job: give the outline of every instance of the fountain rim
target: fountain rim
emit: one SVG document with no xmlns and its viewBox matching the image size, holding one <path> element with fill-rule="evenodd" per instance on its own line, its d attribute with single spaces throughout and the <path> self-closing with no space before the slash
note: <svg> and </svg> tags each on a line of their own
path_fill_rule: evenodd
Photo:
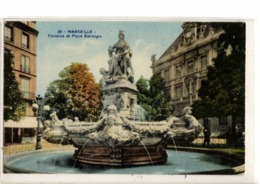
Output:
<svg viewBox="0 0 260 184">
<path fill-rule="evenodd" d="M 11 171 L 9 172 L 3 172 L 6 173 L 28 173 L 32 174 L 36 173 L 43 174 L 52 174 L 54 173 L 36 171 L 23 169 L 18 169 L 14 167 L 8 166 L 8 159 L 10 159 L 15 156 L 24 155 L 26 155 L 30 153 L 45 153 L 50 152 L 71 150 L 75 150 L 77 148 L 71 147 L 69 148 L 55 148 L 40 150 L 34 150 L 22 152 L 14 153 L 3 157 L 3 171 Z M 242 161 L 244 157 L 240 155 L 223 151 L 217 150 L 213 150 L 205 148 L 184 147 L 180 146 L 174 147 L 175 146 L 170 146 L 166 148 L 166 152 L 168 150 L 173 150 L 177 148 L 178 151 L 184 151 L 188 152 L 192 149 L 193 152 L 198 153 L 203 153 L 207 154 L 212 155 L 212 153 L 216 154 L 220 154 L 219 153 L 228 157 L 232 157 L 240 161 Z M 203 171 L 188 173 L 179 173 L 175 175 L 181 175 L 185 174 L 196 175 L 204 174 L 211 175 L 215 175 L 219 174 L 226 175 L 231 175 L 240 174 L 245 172 L 245 163 L 243 163 L 243 164 L 225 169 L 221 169 L 210 171 Z M 92 175 L 88 173 L 87 173 L 85 174 Z M 166 174 L 161 174 L 164 175 L 168 175 Z M 131 175 L 133 174 L 128 174 Z"/>
<path fill-rule="evenodd" d="M 188 147 L 181 146 L 177 146 L 178 151 L 187 151 L 187 152 L 191 150 L 197 153 L 204 153 L 209 155 L 213 155 L 214 154 L 219 157 L 220 153 L 223 157 L 224 155 L 226 159 L 229 158 L 236 159 L 236 161 L 239 161 L 243 163 L 243 164 L 232 167 L 228 169 L 223 169 L 210 171 L 206 171 L 190 173 L 188 174 L 194 174 L 192 175 L 199 174 L 214 174 L 212 175 L 221 174 L 226 174 L 224 175 L 231 174 L 240 174 L 245 172 L 245 157 L 241 155 L 233 153 L 229 153 L 224 151 L 218 150 L 214 150 L 206 148 Z M 171 150 L 175 149 L 175 146 L 169 146 L 165 149 L 167 150 Z"/>
</svg>

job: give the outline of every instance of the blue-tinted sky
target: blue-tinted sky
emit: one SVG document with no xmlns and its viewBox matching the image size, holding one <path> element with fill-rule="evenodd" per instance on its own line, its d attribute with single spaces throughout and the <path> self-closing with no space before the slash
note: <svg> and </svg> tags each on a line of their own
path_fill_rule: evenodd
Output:
<svg viewBox="0 0 260 184">
<path fill-rule="evenodd" d="M 73 62 L 78 62 L 87 64 L 94 76 L 97 83 L 101 78 L 99 71 L 101 67 L 108 69 L 108 47 L 111 46 L 118 41 L 118 34 L 119 30 L 123 30 L 125 34 L 125 39 L 131 47 L 133 54 L 132 59 L 132 63 L 134 70 L 136 81 L 142 75 L 146 78 L 150 78 L 152 74 L 151 65 L 151 54 L 157 54 L 157 58 L 161 56 L 162 54 L 178 36 L 182 30 L 181 26 L 182 22 L 171 22 L 167 21 L 157 22 L 146 21 L 148 22 L 128 21 L 81 21 L 77 22 L 71 21 L 61 21 L 57 22 L 51 21 L 37 21 L 37 29 L 39 33 L 37 40 L 37 93 L 43 95 L 44 95 L 49 84 L 52 81 L 59 78 L 58 75 L 63 68 L 70 65 Z M 69 33 L 69 30 L 79 30 L 92 31 L 92 35 L 101 35 L 101 38 L 78 38 L 72 37 L 73 33 Z M 50 35 L 64 35 L 64 38 L 58 38 L 50 37 Z M 85 36 L 81 32 L 79 35 Z M 65 37 L 69 34 L 70 38 Z M 62 33 L 58 33 L 59 29 Z"/>
</svg>

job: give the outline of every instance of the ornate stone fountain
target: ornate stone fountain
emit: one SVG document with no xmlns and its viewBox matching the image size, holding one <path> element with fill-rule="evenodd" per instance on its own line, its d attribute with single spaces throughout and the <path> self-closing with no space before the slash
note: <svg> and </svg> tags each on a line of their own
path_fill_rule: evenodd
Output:
<svg viewBox="0 0 260 184">
<path fill-rule="evenodd" d="M 60 121 L 54 112 L 51 114 L 52 120 L 48 120 L 44 122 L 43 138 L 50 142 L 60 144 L 73 144 L 77 149 L 74 154 L 74 158 L 78 161 L 83 163 L 92 164 L 116 166 L 140 165 L 153 164 L 161 164 L 167 162 L 167 157 L 166 148 L 169 141 L 176 140 L 180 140 L 193 141 L 198 135 L 202 131 L 202 127 L 196 119 L 191 114 L 191 108 L 187 107 L 184 110 L 184 116 L 180 118 L 175 117 L 171 117 L 164 121 L 158 122 L 145 122 L 146 118 L 145 112 L 137 103 L 137 97 L 138 91 L 134 83 L 134 74 L 131 62 L 132 51 L 124 39 L 124 34 L 122 30 L 119 33 L 119 41 L 113 46 L 108 49 L 110 58 L 108 62 L 109 67 L 108 71 L 103 68 L 100 71 L 103 76 L 102 81 L 102 97 L 103 109 L 98 122 L 79 122 L 66 119 Z"/>
</svg>

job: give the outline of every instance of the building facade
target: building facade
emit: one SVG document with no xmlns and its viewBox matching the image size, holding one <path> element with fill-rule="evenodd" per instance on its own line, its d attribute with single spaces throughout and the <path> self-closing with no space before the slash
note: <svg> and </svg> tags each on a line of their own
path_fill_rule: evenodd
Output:
<svg viewBox="0 0 260 184">
<path fill-rule="evenodd" d="M 214 64 L 212 59 L 217 56 L 218 50 L 217 42 L 220 35 L 224 32 L 218 24 L 213 25 L 212 23 L 202 22 L 186 22 L 182 24 L 183 31 L 162 55 L 159 59 L 152 61 L 153 74 L 160 74 L 164 78 L 166 87 L 170 93 L 175 109 L 174 115 L 178 116 L 182 115 L 182 110 L 185 106 L 189 106 L 193 104 L 193 102 L 199 99 L 198 94 L 198 90 L 200 89 L 202 81 L 207 78 L 207 67 Z M 224 117 L 222 118 L 210 118 L 210 128 L 212 132 L 224 132 L 228 130 L 231 125 L 231 117 Z M 204 125 L 206 122 L 202 122 Z"/>
<path fill-rule="evenodd" d="M 36 93 L 36 44 L 38 33 L 36 29 L 36 22 L 30 21 L 5 21 L 4 36 L 4 52 L 11 52 L 14 56 L 13 70 L 20 89 L 26 102 L 26 117 L 19 122 L 14 122 L 11 120 L 4 122 L 4 143 L 18 143 L 30 141 L 36 141 L 32 139 L 35 137 L 37 123 L 32 110 L 32 104 L 35 99 Z"/>
</svg>

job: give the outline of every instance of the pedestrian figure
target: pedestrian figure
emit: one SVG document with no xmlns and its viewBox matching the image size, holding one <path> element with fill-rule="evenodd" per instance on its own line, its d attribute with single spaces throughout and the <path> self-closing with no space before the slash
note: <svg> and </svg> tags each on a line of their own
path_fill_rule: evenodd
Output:
<svg viewBox="0 0 260 184">
<path fill-rule="evenodd" d="M 210 136 L 211 134 L 209 130 L 208 129 L 204 129 L 204 141 L 203 145 L 206 146 L 206 145 L 209 146 L 210 140 Z"/>
</svg>

